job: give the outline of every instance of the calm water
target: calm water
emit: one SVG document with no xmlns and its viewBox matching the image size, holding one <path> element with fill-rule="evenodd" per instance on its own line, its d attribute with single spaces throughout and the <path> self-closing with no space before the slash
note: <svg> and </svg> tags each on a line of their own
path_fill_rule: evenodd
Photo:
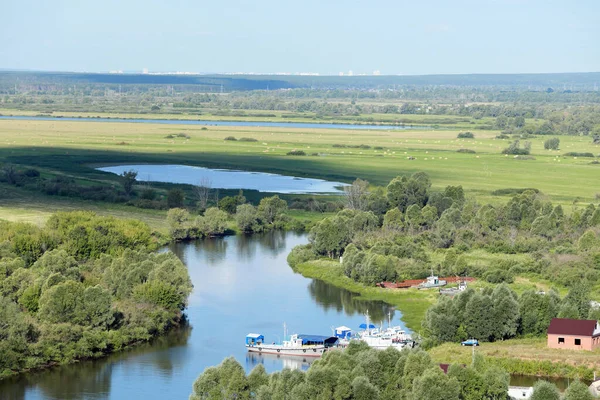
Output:
<svg viewBox="0 0 600 400">
<path fill-rule="evenodd" d="M 181 165 L 143 165 L 122 165 L 97 168 L 99 170 L 116 174 L 121 174 L 125 171 L 134 170 L 138 172 L 137 181 L 148 181 L 187 184 L 197 184 L 204 178 L 209 179 L 213 187 L 225 189 L 241 189 L 256 190 L 264 192 L 296 194 L 303 193 L 341 193 L 340 187 L 347 185 L 342 183 L 309 178 L 301 178 L 268 173 L 243 171 L 239 170 L 211 169 L 207 168 Z"/>
<path fill-rule="evenodd" d="M 227 356 L 234 356 L 248 371 L 260 362 L 271 372 L 287 367 L 307 369 L 310 360 L 249 355 L 244 348 L 244 336 L 250 332 L 264 333 L 267 340 L 278 341 L 282 335 L 282 323 L 286 322 L 291 333 L 331 334 L 331 326 L 345 325 L 355 328 L 364 321 L 363 313 L 368 309 L 374 321 L 382 321 L 390 311 L 395 325 L 401 324 L 399 312 L 395 312 L 382 302 L 364 302 L 356 300 L 355 295 L 322 282 L 305 278 L 292 272 L 285 259 L 292 247 L 307 242 L 306 235 L 292 233 L 274 232 L 269 234 L 249 236 L 234 236 L 173 245 L 169 248 L 182 259 L 188 267 L 194 286 L 187 311 L 189 326 L 151 344 L 101 360 L 24 375 L 7 381 L 0 381 L 0 399 L 187 399 L 195 379 L 206 367 L 218 364 Z"/>
<path fill-rule="evenodd" d="M 418 129 L 429 128 L 426 126 L 404 125 L 382 125 L 366 124 L 362 125 L 348 124 L 316 123 L 283 122 L 249 121 L 221 121 L 199 120 L 180 120 L 158 119 L 131 119 L 109 118 L 83 118 L 61 117 L 15 116 L 0 116 L 0 119 L 35 120 L 55 120 L 73 121 L 112 122 L 142 123 L 163 124 L 194 125 L 217 126 L 263 127 L 303 128 L 340 129 L 356 129 L 379 130 Z"/>
</svg>

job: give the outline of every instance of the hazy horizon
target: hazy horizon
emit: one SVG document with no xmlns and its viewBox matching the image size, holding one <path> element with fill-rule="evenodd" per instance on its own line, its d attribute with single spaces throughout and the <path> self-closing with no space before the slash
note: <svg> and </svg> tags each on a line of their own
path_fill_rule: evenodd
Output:
<svg viewBox="0 0 600 400">
<path fill-rule="evenodd" d="M 9 0 L 0 6 L 6 22 L 0 26 L 0 32 L 5 39 L 0 46 L 0 68 L 7 70 L 86 72 L 124 71 L 131 74 L 146 69 L 151 72 L 242 73 L 270 74 L 279 73 L 317 73 L 321 75 L 357 74 L 406 75 L 568 73 L 600 71 L 600 48 L 595 42 L 600 36 L 600 26 L 595 20 L 600 13 L 600 1 L 580 0 L 576 2 L 544 0 L 458 0 L 452 3 L 436 0 L 423 4 L 405 1 L 378 0 L 369 4 L 331 0 L 326 3 L 310 0 L 301 4 L 286 4 L 271 0 L 248 1 L 236 0 L 226 3 L 181 0 L 168 3 L 136 0 L 94 3 L 59 0 L 50 3 L 37 0 Z"/>
</svg>

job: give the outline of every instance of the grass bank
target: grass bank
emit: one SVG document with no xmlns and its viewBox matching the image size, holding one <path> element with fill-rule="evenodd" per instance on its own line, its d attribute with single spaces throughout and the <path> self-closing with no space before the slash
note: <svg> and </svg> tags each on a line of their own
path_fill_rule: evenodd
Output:
<svg viewBox="0 0 600 400">
<path fill-rule="evenodd" d="M 511 374 L 571 378 L 577 378 L 588 381 L 593 379 L 594 371 L 600 373 L 600 349 L 592 352 L 584 351 L 573 351 L 547 348 L 546 338 L 536 338 L 514 339 L 490 343 L 483 343 L 474 350 L 484 355 L 488 361 L 501 367 Z M 446 343 L 429 350 L 429 352 L 434 361 L 441 363 L 469 364 L 472 359 L 472 348 L 463 346 L 457 343 Z"/>
<path fill-rule="evenodd" d="M 320 260 L 298 264 L 294 269 L 297 272 L 308 278 L 312 278 L 321 280 L 340 288 L 359 294 L 358 299 L 369 300 L 382 301 L 394 306 L 402 313 L 402 319 L 407 327 L 418 333 L 421 329 L 421 322 L 429 306 L 434 303 L 438 295 L 437 291 L 422 291 L 414 289 L 404 290 L 391 290 L 372 287 L 368 287 L 354 281 L 343 275 L 340 264 L 334 261 Z"/>
</svg>

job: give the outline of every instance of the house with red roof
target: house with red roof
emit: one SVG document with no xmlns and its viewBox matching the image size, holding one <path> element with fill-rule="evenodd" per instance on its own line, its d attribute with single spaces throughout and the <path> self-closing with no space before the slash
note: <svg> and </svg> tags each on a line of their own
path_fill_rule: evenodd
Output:
<svg viewBox="0 0 600 400">
<path fill-rule="evenodd" d="M 548 343 L 549 348 L 576 350 L 590 350 L 600 347 L 600 326 L 596 320 L 579 320 L 571 319 L 553 318 L 547 331 Z"/>
</svg>

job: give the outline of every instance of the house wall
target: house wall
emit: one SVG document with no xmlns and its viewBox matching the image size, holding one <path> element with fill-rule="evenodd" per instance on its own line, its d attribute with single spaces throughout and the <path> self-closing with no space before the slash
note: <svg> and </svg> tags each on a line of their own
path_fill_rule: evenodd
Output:
<svg viewBox="0 0 600 400">
<path fill-rule="evenodd" d="M 580 350 L 587 350 L 591 351 L 595 348 L 600 347 L 600 337 L 596 337 L 594 338 L 590 337 L 570 335 L 548 334 L 548 347 L 551 348 L 561 349 Z M 575 345 L 575 339 L 581 339 L 581 345 Z M 559 338 L 564 338 L 564 343 L 559 343 Z"/>
</svg>

